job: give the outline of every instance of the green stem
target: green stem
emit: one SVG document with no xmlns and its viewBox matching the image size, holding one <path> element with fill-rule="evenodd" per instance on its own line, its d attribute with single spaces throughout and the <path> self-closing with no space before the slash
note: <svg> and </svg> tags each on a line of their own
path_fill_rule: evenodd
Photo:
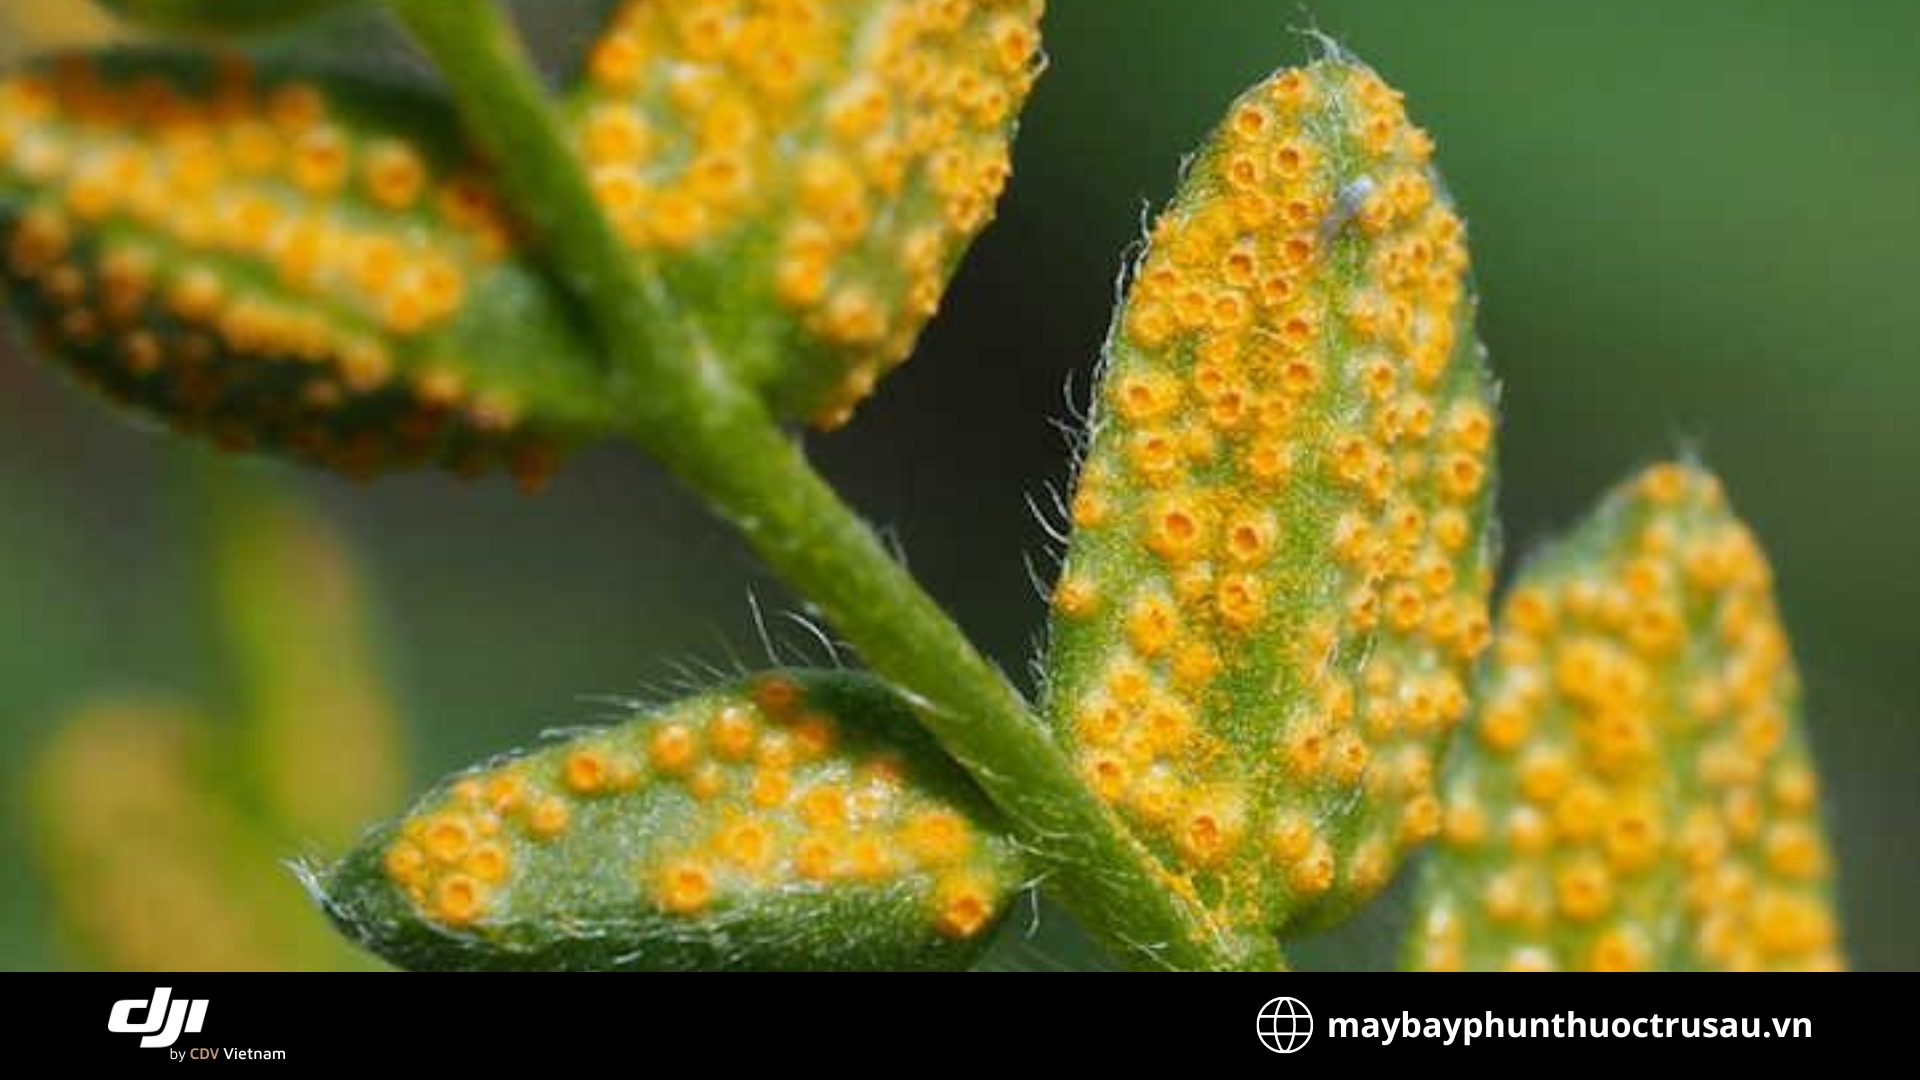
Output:
<svg viewBox="0 0 1920 1080">
<path fill-rule="evenodd" d="M 737 528 L 772 569 L 818 608 L 874 669 L 913 698 L 924 721 L 947 750 L 967 768 L 1046 864 L 1048 888 L 1135 966 L 1192 969 L 1279 966 L 1281 957 L 1272 941 L 1229 938 L 1195 905 L 1167 886 L 1166 872 L 1089 790 L 1016 690 L 891 556 L 866 524 L 810 466 L 796 442 L 774 421 L 757 395 L 741 385 L 606 224 L 551 106 L 502 13 L 490 0 L 388 0 L 446 77 L 474 138 L 491 154 L 508 195 L 541 237 L 555 266 L 585 304 L 617 365 L 612 375 L 632 418 L 632 435 Z"/>
</svg>

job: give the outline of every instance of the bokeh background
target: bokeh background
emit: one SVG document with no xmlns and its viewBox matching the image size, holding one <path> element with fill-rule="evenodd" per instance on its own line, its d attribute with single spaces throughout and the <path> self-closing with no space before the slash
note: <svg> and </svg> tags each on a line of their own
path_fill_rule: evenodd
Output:
<svg viewBox="0 0 1920 1080">
<path fill-rule="evenodd" d="M 1272 68 L 1311 53 L 1303 26 L 1335 34 L 1406 91 L 1469 218 L 1487 341 L 1506 390 L 1501 494 L 1511 560 L 1571 520 L 1604 485 L 1652 457 L 1691 447 L 1715 467 L 1770 548 L 1808 688 L 1812 740 L 1827 778 L 1851 958 L 1862 968 L 1920 968 L 1913 899 L 1920 887 L 1919 480 L 1913 414 L 1920 395 L 1920 81 L 1912 64 L 1920 4 L 1828 0 L 1421 0 L 1054 0 L 1046 31 L 1053 63 L 1029 112 L 1001 221 L 975 249 L 919 354 L 841 434 L 809 440 L 825 471 L 900 540 L 918 574 L 997 659 L 1023 676 L 1041 611 L 1024 563 L 1045 547 L 1025 500 L 1063 476 L 1067 393 L 1084 394 L 1124 250 L 1227 99 Z M 763 659 L 747 597 L 774 611 L 790 603 L 736 543 L 639 454 L 616 447 L 583 454 L 540 496 L 426 475 L 362 486 L 299 473 L 288 480 L 335 522 L 369 577 L 380 664 L 401 705 L 411 785 L 555 727 L 605 713 L 599 698 L 673 680 L 676 665 Z M 205 475 L 238 468 L 254 478 L 281 470 L 204 462 L 84 398 L 7 335 L 0 353 L 0 867 L 0 969 L 86 964 L 28 856 L 30 772 L 56 724 L 102 694 L 183 697 L 218 713 L 232 697 L 209 623 Z M 1361 922 L 1300 951 L 1314 967 L 1387 965 L 1402 903 L 1389 900 Z M 1057 916 L 1045 911 L 1012 927 L 1000 964 L 1043 967 L 1094 961 Z M 81 18 L 79 0 L 0 0 L 0 53 Z M 524 4 L 555 67 L 565 66 L 597 1 Z M 404 57 L 355 25 L 335 31 L 359 57 Z M 216 719 L 200 760 L 216 774 L 228 754 Z M 807 634 L 774 621 L 789 659 L 807 653 Z M 342 785 L 361 784 L 359 771 L 321 755 Z"/>
</svg>

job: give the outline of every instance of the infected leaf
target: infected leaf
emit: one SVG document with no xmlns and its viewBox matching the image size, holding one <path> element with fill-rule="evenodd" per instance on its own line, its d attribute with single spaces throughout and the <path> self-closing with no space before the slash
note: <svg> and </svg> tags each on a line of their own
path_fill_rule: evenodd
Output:
<svg viewBox="0 0 1920 1080">
<path fill-rule="evenodd" d="M 1730 510 L 1716 478 L 1689 465 L 1654 466 L 1609 496 L 1588 521 L 1528 565 L 1504 602 L 1492 661 L 1482 679 L 1477 715 L 1448 764 L 1445 839 L 1426 866 L 1411 962 L 1427 969 L 1719 969 L 1837 967 L 1843 963 L 1831 895 L 1832 860 L 1819 816 L 1817 778 L 1800 726 L 1800 685 L 1772 594 L 1772 572 L 1755 538 Z"/>
<path fill-rule="evenodd" d="M 318 882 L 326 908 L 349 936 L 402 967 L 518 969 L 767 969 L 958 968 L 977 958 L 1023 881 L 1019 853 L 976 788 L 929 740 L 901 700 L 867 676 L 781 670 L 646 712 L 636 719 L 460 774 L 426 795 L 406 817 L 378 828 Z"/>
<path fill-rule="evenodd" d="M 1474 327 L 1464 230 L 1429 163 L 1432 140 L 1406 119 L 1399 94 L 1363 65 L 1339 55 L 1275 75 L 1240 98 L 1189 169 L 1176 199 L 1155 225 L 1111 334 L 1071 511 L 1074 532 L 1053 600 L 1046 711 L 1091 784 L 1163 858 L 1170 879 L 1234 926 L 1296 929 L 1337 920 L 1386 885 L 1407 849 L 1439 829 L 1434 767 L 1449 730 L 1466 714 L 1468 668 L 1487 642 L 1494 401 Z"/>
<path fill-rule="evenodd" d="M 656 269 L 673 296 L 746 376 L 765 387 L 779 411 L 831 427 L 842 423 L 885 373 L 908 356 L 967 246 L 987 224 L 1010 172 L 1009 149 L 1017 117 L 1039 70 L 1041 0 L 691 0 L 675 3 L 626 0 L 591 50 L 583 83 L 570 104 L 573 127 L 599 202 L 629 246 Z"/>
<path fill-rule="evenodd" d="M 432 462 L 468 472 L 502 466 L 535 483 L 565 444 L 611 424 L 594 348 L 556 287 L 525 258 L 482 173 L 466 162 L 444 106 L 424 96 L 355 80 L 255 72 L 243 62 L 144 52 L 56 57 L 0 79 L 0 272 L 47 352 L 104 393 L 230 448 L 270 450 L 359 475 Z"/>
</svg>

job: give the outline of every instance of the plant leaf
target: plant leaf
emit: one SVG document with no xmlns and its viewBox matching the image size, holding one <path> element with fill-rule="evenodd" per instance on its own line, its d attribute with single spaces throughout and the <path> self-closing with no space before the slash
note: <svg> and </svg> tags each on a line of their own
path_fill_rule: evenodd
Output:
<svg viewBox="0 0 1920 1080">
<path fill-rule="evenodd" d="M 1038 71 L 1040 0 L 855 0 L 776 3 L 729 0 L 673 4 L 626 0 L 595 45 L 570 113 L 597 196 L 622 235 L 726 356 L 769 393 L 778 411 L 831 427 L 844 421 L 882 375 L 909 355 L 965 248 L 988 222 L 1007 177 L 1014 124 Z"/>
<path fill-rule="evenodd" d="M 763 969 L 957 968 L 977 958 L 1022 881 L 1021 858 L 977 788 L 931 743 L 902 701 L 869 677 L 845 673 L 778 671 L 648 711 L 633 720 L 463 773 L 426 795 L 406 817 L 375 830 L 319 882 L 325 906 L 348 935 L 398 965 L 419 969 Z"/>
<path fill-rule="evenodd" d="M 1431 835 L 1440 822 L 1432 775 L 1446 732 L 1466 713 L 1466 670 L 1486 641 L 1493 400 L 1474 329 L 1463 229 L 1428 162 L 1431 140 L 1405 119 L 1400 96 L 1363 65 L 1339 55 L 1272 77 L 1240 98 L 1189 169 L 1177 197 L 1155 226 L 1110 336 L 1071 512 L 1075 530 L 1053 600 L 1046 711 L 1094 786 L 1165 859 L 1170 876 L 1234 925 L 1296 928 L 1333 922 L 1385 885 L 1408 846 Z"/>
<path fill-rule="evenodd" d="M 123 38 L 128 34 L 120 20 L 90 4 L 32 4 L 0 3 L 0 64 L 10 65 L 33 54 L 61 48 L 98 47 Z"/>
<path fill-rule="evenodd" d="M 362 81 L 255 72 L 241 61 L 145 52 L 65 55 L 0 80 L 0 268 L 48 353 L 106 394 L 229 447 L 273 450 L 357 475 L 431 462 L 469 471 L 505 465 L 532 482 L 547 471 L 559 446 L 610 425 L 594 348 L 550 281 L 523 259 L 481 173 L 465 162 L 450 115 L 436 99 Z"/>
<path fill-rule="evenodd" d="M 376 647 L 380 638 L 356 555 L 326 516 L 272 484 L 224 470 L 210 477 L 208 558 L 215 623 L 221 632 L 235 686 L 245 760 L 253 766 L 251 789 L 275 835 L 291 843 L 340 847 L 352 841 L 367 820 L 401 805 L 405 769 L 400 716 L 382 674 Z"/>
<path fill-rule="evenodd" d="M 1819 816 L 1816 776 L 1799 723 L 1799 682 L 1771 592 L 1772 572 L 1753 534 L 1730 512 L 1717 479 L 1689 465 L 1654 466 L 1610 495 L 1586 523 L 1530 563 L 1504 602 L 1493 656 L 1481 682 L 1478 716 L 1447 767 L 1447 834 L 1425 871 L 1411 961 L 1429 969 L 1713 969 L 1835 967 L 1842 964 L 1830 891 L 1831 860 Z"/>
<path fill-rule="evenodd" d="M 39 856 L 68 937 L 87 960 L 115 970 L 307 970 L 365 965 L 329 932 L 272 846 L 193 764 L 219 760 L 204 722 L 176 707 L 150 701 L 101 702 L 68 716 L 36 763 L 31 804 Z"/>
<path fill-rule="evenodd" d="M 94 0 L 132 24 L 167 31 L 222 33 L 244 33 L 278 29 L 318 14 L 355 5 L 361 0 Z"/>
</svg>

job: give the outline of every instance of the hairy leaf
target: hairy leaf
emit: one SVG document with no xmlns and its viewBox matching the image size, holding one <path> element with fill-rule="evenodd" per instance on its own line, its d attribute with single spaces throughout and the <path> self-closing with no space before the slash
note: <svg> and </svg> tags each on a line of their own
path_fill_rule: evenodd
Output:
<svg viewBox="0 0 1920 1080">
<path fill-rule="evenodd" d="M 145 701 L 98 703 L 69 716 L 37 762 L 31 802 L 39 856 L 67 936 L 84 958 L 106 968 L 150 971 L 311 969 L 355 964 L 357 957 L 337 942 L 323 919 L 315 917 L 297 882 L 280 864 L 283 857 L 197 764 L 221 762 L 210 728 L 174 706 Z"/>
<path fill-rule="evenodd" d="M 1506 598 L 1472 729 L 1448 763 L 1446 836 L 1426 868 L 1411 960 L 1428 969 L 1717 969 L 1835 967 L 1842 963 L 1830 894 L 1831 860 L 1819 818 L 1816 774 L 1799 724 L 1799 683 L 1771 592 L 1771 570 L 1753 535 L 1733 516 L 1715 478 L 1688 465 L 1662 464 L 1607 497 L 1589 521 L 1531 563 Z"/>
<path fill-rule="evenodd" d="M 1359 63 L 1337 56 L 1273 76 L 1237 101 L 1153 230 L 1110 338 L 1071 511 L 1074 533 L 1053 600 L 1046 711 L 1094 786 L 1164 858 L 1170 877 L 1236 926 L 1299 926 L 1334 921 L 1385 885 L 1407 848 L 1440 826 L 1433 774 L 1444 737 L 1465 712 L 1467 668 L 1486 643 L 1493 399 L 1474 329 L 1464 232 L 1429 164 L 1430 138 L 1406 119 L 1399 94 Z"/>
<path fill-rule="evenodd" d="M 94 0 L 134 24 L 161 30 L 197 32 L 250 32 L 278 29 L 313 15 L 354 5 L 361 0 Z"/>
<path fill-rule="evenodd" d="M 594 348 L 550 281 L 523 258 L 483 176 L 466 161 L 443 105 L 428 97 L 352 80 L 255 73 L 242 61 L 130 52 L 54 58 L 0 80 L 0 271 L 47 351 L 105 393 L 229 447 L 273 450 L 358 475 L 429 462 L 472 471 L 505 465 L 531 482 L 548 470 L 558 446 L 609 424 Z"/>
<path fill-rule="evenodd" d="M 989 220 L 1009 172 L 1009 147 L 1017 116 L 1038 73 L 1040 0 L 626 0 L 590 53 L 586 77 L 572 104 L 572 122 L 599 201 L 631 248 L 657 268 L 667 287 L 725 355 L 768 389 L 778 410 L 833 427 L 844 421 L 884 373 L 909 355 L 964 250 Z"/>
<path fill-rule="evenodd" d="M 869 677 L 842 673 L 778 671 L 656 709 L 618 727 L 593 731 L 459 775 L 427 795 L 405 818 L 377 829 L 318 882 L 327 909 L 349 935 L 402 967 L 495 969 L 954 968 L 976 959 L 1022 881 L 1020 857 L 982 796 L 921 731 L 903 702 Z"/>
</svg>

